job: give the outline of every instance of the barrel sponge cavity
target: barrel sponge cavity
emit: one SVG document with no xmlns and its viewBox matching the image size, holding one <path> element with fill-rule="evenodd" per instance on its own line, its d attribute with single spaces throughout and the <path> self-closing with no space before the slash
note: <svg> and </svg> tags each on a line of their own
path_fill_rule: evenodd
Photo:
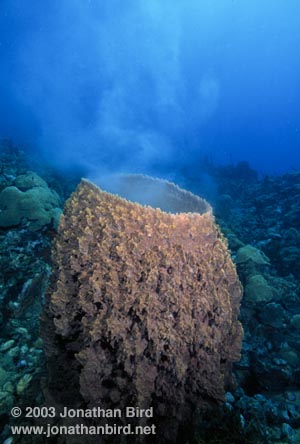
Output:
<svg viewBox="0 0 300 444">
<path fill-rule="evenodd" d="M 182 189 L 173 183 L 168 181 L 141 174 L 115 174 L 113 175 L 105 176 L 97 180 L 99 186 L 104 189 L 132 201 L 145 205 L 149 205 L 155 208 L 159 208 L 164 211 L 173 213 L 182 212 L 191 212 L 204 213 L 212 210 L 207 201 L 195 195 L 188 191 Z"/>
<path fill-rule="evenodd" d="M 172 418 L 172 430 L 164 428 L 164 434 L 176 433 L 176 425 L 189 418 L 196 408 L 205 408 L 224 399 L 224 387 L 230 377 L 232 363 L 240 358 L 242 328 L 238 320 L 241 287 L 225 241 L 218 228 L 208 204 L 202 213 L 182 213 L 172 214 L 131 202 L 112 194 L 103 191 L 88 181 L 83 180 L 67 202 L 53 247 L 54 272 L 46 300 L 42 329 L 52 380 L 50 384 L 53 396 L 61 400 L 68 397 L 74 404 L 74 397 L 89 406 L 100 405 L 104 408 L 122 408 L 131 405 L 147 408 L 152 405 L 156 416 L 160 421 Z"/>
</svg>

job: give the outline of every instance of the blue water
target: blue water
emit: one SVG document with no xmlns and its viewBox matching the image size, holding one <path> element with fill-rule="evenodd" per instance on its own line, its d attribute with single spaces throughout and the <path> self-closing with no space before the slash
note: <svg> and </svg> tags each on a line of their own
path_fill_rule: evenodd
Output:
<svg viewBox="0 0 300 444">
<path fill-rule="evenodd" d="M 205 157 L 217 163 L 234 163 L 245 160 L 262 173 L 279 173 L 300 168 L 300 0 L 42 0 L 1 0 L 0 7 L 0 137 L 9 138 L 63 166 L 83 165 L 94 174 L 108 170 L 170 175 L 191 170 L 194 175 Z"/>
</svg>

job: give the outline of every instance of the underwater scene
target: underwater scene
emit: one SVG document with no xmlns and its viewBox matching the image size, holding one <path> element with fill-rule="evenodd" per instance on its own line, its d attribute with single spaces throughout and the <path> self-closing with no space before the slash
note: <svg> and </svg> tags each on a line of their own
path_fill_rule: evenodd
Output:
<svg viewBox="0 0 300 444">
<path fill-rule="evenodd" d="M 300 444 L 300 55 L 300 2 L 296 0 L 0 0 L 0 438 L 2 444 Z"/>
</svg>

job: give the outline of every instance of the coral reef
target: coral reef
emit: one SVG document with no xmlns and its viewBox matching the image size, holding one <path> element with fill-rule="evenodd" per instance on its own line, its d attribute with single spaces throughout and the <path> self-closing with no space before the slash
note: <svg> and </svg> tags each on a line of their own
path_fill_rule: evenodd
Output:
<svg viewBox="0 0 300 444">
<path fill-rule="evenodd" d="M 266 436 L 265 443 L 298 443 L 300 434 L 300 403 L 299 399 L 300 349 L 299 307 L 300 297 L 299 261 L 300 253 L 300 172 L 294 172 L 278 176 L 249 180 L 235 174 L 236 167 L 226 167 L 227 176 L 218 168 L 210 173 L 217 177 L 220 193 L 232 197 L 230 211 L 224 211 L 223 199 L 217 199 L 215 212 L 219 224 L 228 239 L 241 281 L 245 289 L 241 310 L 241 318 L 245 332 L 241 360 L 233 367 L 239 386 L 234 394 L 235 398 L 234 409 L 240 410 L 246 423 L 251 421 L 251 417 L 260 417 L 261 427 Z"/>
<path fill-rule="evenodd" d="M 245 287 L 245 299 L 251 303 L 256 304 L 259 302 L 270 302 L 273 298 L 273 290 L 268 284 L 265 278 L 261 275 L 252 275 L 249 279 Z"/>
<path fill-rule="evenodd" d="M 0 279 L 0 426 L 0 442 L 15 442 L 16 438 L 11 438 L 10 426 L 14 421 L 9 412 L 14 405 L 24 406 L 33 405 L 40 405 L 42 401 L 41 379 L 45 368 L 45 361 L 39 332 L 40 314 L 45 290 L 50 272 L 50 268 L 48 264 L 50 257 L 50 239 L 53 235 L 53 229 L 50 225 L 44 225 L 38 230 L 32 230 L 33 221 L 29 221 L 24 217 L 18 226 L 0 227 L 0 264 L 1 268 Z M 0 141 L 0 191 L 13 187 L 17 188 L 21 193 L 40 187 L 50 190 L 43 179 L 35 173 L 26 174 L 27 171 L 32 171 L 32 165 L 29 165 L 29 158 L 23 153 L 11 144 Z M 27 442 L 23 436 L 20 442 Z M 9 202 L 10 207 L 15 203 Z"/>
<path fill-rule="evenodd" d="M 27 222 L 29 229 L 33 231 L 38 230 L 51 223 L 55 228 L 58 224 L 59 218 L 61 214 L 59 197 L 56 192 L 50 189 L 45 181 L 36 174 L 32 172 L 28 172 L 27 174 L 16 177 L 14 186 L 8 186 L 1 191 L 0 196 L 0 227 L 6 228 L 18 226 Z"/>
<path fill-rule="evenodd" d="M 106 408 L 134 405 L 144 408 L 153 406 L 160 431 L 159 443 L 169 439 L 174 443 L 178 426 L 191 418 L 197 408 L 207 408 L 224 400 L 224 385 L 230 382 L 231 363 L 239 359 L 243 329 L 238 321 L 241 287 L 225 241 L 214 221 L 209 205 L 199 198 L 195 201 L 201 204 L 202 213 L 189 213 L 169 214 L 151 207 L 144 207 L 103 191 L 87 181 L 82 181 L 66 204 L 53 250 L 54 272 L 43 317 L 42 331 L 51 374 L 50 389 L 56 400 Z M 181 199 L 186 194 L 175 187 Z"/>
<path fill-rule="evenodd" d="M 227 393 L 224 414 L 208 411 L 206 417 L 198 416 L 189 429 L 190 435 L 179 434 L 178 443 L 235 443 L 248 442 L 251 436 L 253 443 L 299 444 L 300 440 L 300 345 L 300 275 L 299 271 L 300 243 L 300 173 L 294 172 L 278 176 L 259 178 L 245 163 L 236 166 L 218 167 L 208 164 L 209 189 L 198 175 L 193 177 L 193 184 L 189 179 L 187 169 L 183 181 L 187 188 L 203 195 L 207 191 L 210 202 L 215 203 L 214 213 L 228 241 L 232 256 L 237 265 L 240 280 L 248 289 L 241 306 L 241 318 L 245 332 L 241 360 L 232 367 L 237 381 L 236 389 Z M 24 406 L 44 404 L 43 392 L 49 394 L 45 385 L 46 370 L 39 332 L 39 316 L 50 263 L 50 241 L 54 233 L 49 224 L 36 231 L 30 230 L 30 222 L 24 218 L 19 226 L 0 228 L 0 262 L 1 266 L 0 285 L 0 417 L 1 442 L 10 443 L 17 438 L 12 437 L 10 427 L 14 421 L 8 413 L 14 405 Z M 43 186 L 45 181 L 51 189 L 56 191 L 63 202 L 70 194 L 86 172 L 72 169 L 64 172 L 54 170 L 41 159 L 33 158 L 8 141 L 0 141 L 0 192 L 7 187 L 17 187 L 23 192 L 35 186 Z M 162 183 L 158 184 L 150 178 L 147 183 L 137 174 L 118 182 L 119 189 L 111 190 L 130 199 L 138 200 L 140 196 L 151 200 L 143 203 L 161 207 L 166 199 L 159 201 L 160 193 L 166 193 L 167 186 Z M 75 408 L 72 392 L 79 393 L 79 380 L 69 389 L 81 370 L 80 363 L 74 359 L 76 337 L 69 344 L 66 340 L 63 345 L 70 345 L 64 356 L 73 367 L 74 373 L 69 382 L 64 374 L 56 381 L 62 385 L 53 388 L 70 394 L 70 405 Z M 21 444 L 39 444 L 42 437 L 30 435 L 20 437 Z M 30 180 L 24 181 L 28 171 L 34 171 L 41 178 Z M 53 325 L 49 323 L 49 345 L 53 344 Z M 51 442 L 67 442 L 67 437 L 51 437 Z M 21 418 L 18 423 L 32 425 L 37 423 Z M 78 313 L 74 322 L 80 324 L 82 313 Z M 256 286 L 250 283 L 259 284 L 260 292 L 255 291 Z M 61 372 L 66 371 L 66 367 L 61 365 Z M 77 442 L 81 444 L 82 439 L 79 435 Z M 50 405 L 56 405 L 52 397 Z M 154 203 L 153 195 L 159 198 Z M 83 439 L 88 444 L 88 436 Z"/>
<path fill-rule="evenodd" d="M 254 267 L 256 267 L 262 265 L 270 265 L 270 261 L 269 260 L 263 252 L 254 247 L 250 245 L 246 245 L 246 246 L 240 248 L 237 253 L 236 259 L 236 263 L 239 264 L 245 264 L 250 263 L 254 265 Z"/>
</svg>

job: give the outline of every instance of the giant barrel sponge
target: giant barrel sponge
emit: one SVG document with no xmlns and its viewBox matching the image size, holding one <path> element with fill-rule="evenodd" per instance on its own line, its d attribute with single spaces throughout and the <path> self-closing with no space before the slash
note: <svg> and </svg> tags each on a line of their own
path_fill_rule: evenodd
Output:
<svg viewBox="0 0 300 444">
<path fill-rule="evenodd" d="M 54 271 L 45 306 L 42 330 L 50 371 L 50 389 L 57 400 L 71 405 L 100 406 L 105 409 L 135 406 L 142 408 L 152 407 L 158 424 L 163 424 L 160 442 L 174 441 L 178 426 L 186 421 L 198 409 L 204 409 L 223 400 L 225 384 L 230 380 L 232 362 L 237 361 L 240 355 L 242 331 L 238 318 L 241 293 L 241 287 L 225 241 L 216 224 L 209 204 L 202 199 L 168 182 L 140 176 L 126 176 L 121 179 L 123 189 L 137 187 L 140 194 L 146 196 L 154 185 L 158 205 L 166 210 L 138 204 L 102 190 L 84 179 L 67 202 L 53 248 Z"/>
</svg>

